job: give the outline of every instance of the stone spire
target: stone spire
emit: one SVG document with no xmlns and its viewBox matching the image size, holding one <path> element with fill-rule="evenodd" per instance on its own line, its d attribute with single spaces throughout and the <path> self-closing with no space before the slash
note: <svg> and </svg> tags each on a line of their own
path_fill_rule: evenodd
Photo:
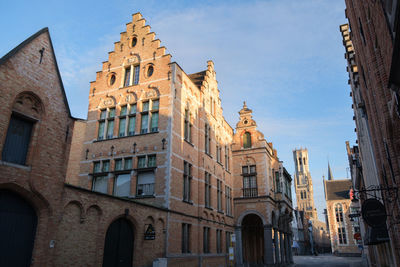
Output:
<svg viewBox="0 0 400 267">
<path fill-rule="evenodd" d="M 328 163 L 328 180 L 333 180 L 333 177 L 329 162 Z"/>
</svg>

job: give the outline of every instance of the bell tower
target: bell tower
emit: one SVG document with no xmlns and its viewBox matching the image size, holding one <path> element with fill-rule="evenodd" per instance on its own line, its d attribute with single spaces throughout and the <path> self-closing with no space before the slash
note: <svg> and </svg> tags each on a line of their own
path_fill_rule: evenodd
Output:
<svg viewBox="0 0 400 267">
<path fill-rule="evenodd" d="M 314 204 L 312 179 L 309 171 L 308 150 L 306 149 L 296 149 L 293 151 L 293 155 L 295 166 L 295 176 L 294 174 L 296 197 L 298 209 L 303 211 L 311 218 L 317 219 L 317 212 Z"/>
</svg>

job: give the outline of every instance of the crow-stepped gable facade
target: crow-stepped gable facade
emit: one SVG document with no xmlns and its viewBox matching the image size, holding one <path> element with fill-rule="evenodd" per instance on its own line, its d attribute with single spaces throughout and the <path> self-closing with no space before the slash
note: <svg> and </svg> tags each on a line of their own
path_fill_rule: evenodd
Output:
<svg viewBox="0 0 400 267">
<path fill-rule="evenodd" d="M 253 264 L 260 266 L 286 265 L 292 262 L 290 221 L 292 217 L 291 178 L 277 156 L 277 152 L 256 128 L 250 109 L 244 106 L 235 132 L 223 117 L 214 64 L 208 60 L 206 70 L 189 75 L 172 59 L 140 14 L 136 13 L 126 25 L 126 29 L 90 85 L 87 121 L 71 117 L 48 31 L 43 29 L 25 41 L 0 60 L 1 121 L 0 126 L 0 237 L 0 245 L 8 249 L 0 251 L 0 262 L 6 266 L 228 266 L 231 262 L 238 266 Z M 229 251 L 234 251 L 233 262 L 229 258 Z M 7 246 L 11 239 L 16 246 Z"/>
</svg>

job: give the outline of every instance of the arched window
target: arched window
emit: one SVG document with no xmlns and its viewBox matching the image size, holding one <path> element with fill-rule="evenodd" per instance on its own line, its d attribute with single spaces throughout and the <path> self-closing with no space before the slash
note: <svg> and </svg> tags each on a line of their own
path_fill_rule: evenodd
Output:
<svg viewBox="0 0 400 267">
<path fill-rule="evenodd" d="M 243 136 L 243 148 L 251 148 L 251 134 L 249 132 L 245 132 Z"/>
<path fill-rule="evenodd" d="M 18 95 L 13 105 L 11 117 L 8 126 L 5 142 L 3 147 L 1 160 L 21 165 L 28 165 L 26 164 L 29 149 L 31 144 L 31 140 L 34 136 L 35 128 L 37 128 L 36 124 L 40 119 L 44 110 L 41 100 L 35 95 L 29 92 L 25 92 Z"/>
</svg>

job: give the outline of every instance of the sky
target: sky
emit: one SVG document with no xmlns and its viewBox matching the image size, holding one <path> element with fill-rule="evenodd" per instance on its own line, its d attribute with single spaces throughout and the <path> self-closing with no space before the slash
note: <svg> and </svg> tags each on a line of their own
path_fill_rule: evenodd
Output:
<svg viewBox="0 0 400 267">
<path fill-rule="evenodd" d="M 51 37 L 70 107 L 73 116 L 83 118 L 87 117 L 89 82 L 95 80 L 95 72 L 101 70 L 101 62 L 108 60 L 108 52 L 113 50 L 115 42 L 120 40 L 120 32 L 125 31 L 125 24 L 131 21 L 131 15 L 140 12 L 172 57 L 188 74 L 206 69 L 208 59 L 214 61 L 224 116 L 234 129 L 239 117 L 238 113 L 245 100 L 253 112 L 253 117 L 268 142 L 272 142 L 289 173 L 294 174 L 293 149 L 302 147 L 308 149 L 310 170 L 314 187 L 314 197 L 320 220 L 324 218 L 322 214 L 325 205 L 322 176 L 327 177 L 328 159 L 335 179 L 349 177 L 345 140 L 354 145 L 356 139 L 346 65 L 339 25 L 346 22 L 344 1 L 319 0 L 213 1 L 158 0 L 108 1 L 99 0 L 77 1 L 1 1 L 0 8 L 3 12 L 0 18 L 1 32 L 0 57 L 43 27 L 49 27 Z"/>
</svg>

